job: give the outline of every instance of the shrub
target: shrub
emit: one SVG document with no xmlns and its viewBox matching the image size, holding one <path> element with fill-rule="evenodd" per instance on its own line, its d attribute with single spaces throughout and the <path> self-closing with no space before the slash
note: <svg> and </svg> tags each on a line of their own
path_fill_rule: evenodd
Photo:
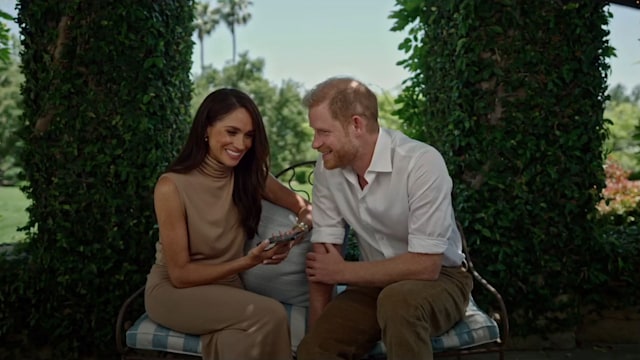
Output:
<svg viewBox="0 0 640 360">
<path fill-rule="evenodd" d="M 465 230 L 474 261 L 489 281 L 500 290 L 512 315 L 515 335 L 542 334 L 573 329 L 580 320 L 579 308 L 584 288 L 601 283 L 608 273 L 593 261 L 603 246 L 597 235 L 595 219 L 600 190 L 604 185 L 602 145 L 606 137 L 603 115 L 608 65 L 605 59 L 614 52 L 606 40 L 608 16 L 605 2 L 561 1 L 517 1 L 433 0 L 403 1 L 393 15 L 396 30 L 409 28 L 408 36 L 400 46 L 409 56 L 401 62 L 412 75 L 399 97 L 403 107 L 398 111 L 414 136 L 435 146 L 445 156 L 454 184 L 454 198 L 457 215 Z"/>
<path fill-rule="evenodd" d="M 600 273 L 604 275 L 590 281 L 584 293 L 583 306 L 587 311 L 598 311 L 605 309 L 633 306 L 637 306 L 637 296 L 640 292 L 640 273 L 636 270 L 640 268 L 640 181 L 629 180 L 630 173 L 610 158 L 605 162 L 606 186 L 602 191 L 602 199 L 597 206 L 599 214 L 597 218 L 597 233 L 600 240 L 600 249 L 594 250 L 593 259 L 593 266 L 601 269 L 593 274 Z"/>
<path fill-rule="evenodd" d="M 157 238 L 151 193 L 157 177 L 181 146 L 186 131 L 191 85 L 189 72 L 191 68 L 193 3 L 189 0 L 167 1 L 60 1 L 34 0 L 18 2 L 18 18 L 22 39 L 22 67 L 25 77 L 22 91 L 24 106 L 19 134 L 25 143 L 21 159 L 26 181 L 23 190 L 31 202 L 28 212 L 26 258 L 22 260 L 17 284 L 3 301 L 25 301 L 17 307 L 3 302 L 2 311 L 19 310 L 2 316 L 0 343 L 9 344 L 7 340 L 25 334 L 28 345 L 47 350 L 47 357 L 66 359 L 85 355 L 111 353 L 115 350 L 114 323 L 120 304 L 135 289 L 143 285 L 153 258 L 153 243 Z"/>
<path fill-rule="evenodd" d="M 628 224 L 636 222 L 640 222 L 640 180 L 633 181 L 629 179 L 631 172 L 623 168 L 611 159 L 607 159 L 605 164 L 606 186 L 602 191 L 603 199 L 598 203 L 597 208 L 602 217 L 609 218 L 612 223 L 616 224 Z"/>
</svg>

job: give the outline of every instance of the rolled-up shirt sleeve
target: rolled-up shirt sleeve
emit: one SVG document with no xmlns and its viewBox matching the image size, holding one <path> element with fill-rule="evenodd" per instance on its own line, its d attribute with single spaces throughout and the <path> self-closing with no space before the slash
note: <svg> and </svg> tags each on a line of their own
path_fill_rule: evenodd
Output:
<svg viewBox="0 0 640 360">
<path fill-rule="evenodd" d="M 330 185 L 325 173 L 327 171 L 323 166 L 322 160 L 318 159 L 314 172 L 314 183 L 312 191 L 313 219 L 313 228 L 310 241 L 313 243 L 321 243 L 342 244 L 344 240 L 345 230 L 345 223 L 333 198 L 333 194 L 330 190 Z"/>
<path fill-rule="evenodd" d="M 449 175 L 443 157 L 436 151 L 427 151 L 414 158 L 415 163 L 410 166 L 411 170 L 408 178 L 409 222 L 408 251 L 417 253 L 439 254 L 444 253 L 448 245 L 448 240 L 453 230 L 451 194 L 452 186 L 452 181 Z"/>
</svg>

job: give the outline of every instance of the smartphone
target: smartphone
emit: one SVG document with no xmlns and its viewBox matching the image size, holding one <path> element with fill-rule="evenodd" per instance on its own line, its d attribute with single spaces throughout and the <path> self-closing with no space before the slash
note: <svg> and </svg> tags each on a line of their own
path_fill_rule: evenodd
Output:
<svg viewBox="0 0 640 360">
<path fill-rule="evenodd" d="M 305 233 L 305 231 L 301 230 L 297 230 L 293 232 L 285 234 L 274 235 L 269 238 L 268 239 L 270 244 L 264 249 L 266 250 L 264 251 L 269 250 L 275 246 L 280 243 L 291 241 L 298 237 L 299 236 Z"/>
</svg>

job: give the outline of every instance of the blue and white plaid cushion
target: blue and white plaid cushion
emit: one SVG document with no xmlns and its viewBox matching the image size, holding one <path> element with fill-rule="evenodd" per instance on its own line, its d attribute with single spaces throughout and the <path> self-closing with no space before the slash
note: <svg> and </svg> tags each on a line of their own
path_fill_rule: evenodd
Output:
<svg viewBox="0 0 640 360">
<path fill-rule="evenodd" d="M 470 299 L 470 302 L 466 310 L 465 317 L 452 328 L 448 331 L 440 336 L 431 338 L 433 352 L 441 352 L 446 350 L 461 349 L 494 342 L 499 339 L 499 328 L 496 322 L 486 314 L 481 311 L 473 299 Z M 370 354 L 373 355 L 380 355 L 386 352 L 384 345 L 380 340 Z"/>
<path fill-rule="evenodd" d="M 139 349 L 165 351 L 175 353 L 195 355 L 201 354 L 201 345 L 200 336 L 185 334 L 171 330 L 156 323 L 151 320 L 146 313 L 142 315 L 126 333 L 126 342 L 128 347 Z"/>
<path fill-rule="evenodd" d="M 189 335 L 173 331 L 157 324 L 143 314 L 126 333 L 126 344 L 131 348 L 150 350 L 156 350 L 184 354 L 201 355 L 201 346 L 200 337 L 196 335 Z M 431 339 L 434 352 L 438 352 L 446 350 L 465 348 L 496 341 L 499 337 L 499 329 L 496 322 L 478 308 L 472 298 L 464 319 L 456 324 L 452 329 L 440 336 Z M 283 303 L 288 313 L 291 332 L 292 351 L 295 352 L 306 331 L 307 325 L 307 308 Z M 380 341 L 370 355 L 384 354 L 385 350 L 383 345 Z"/>
<path fill-rule="evenodd" d="M 151 320 L 145 312 L 126 333 L 126 343 L 128 347 L 138 349 L 163 351 L 182 354 L 195 355 L 197 356 L 201 354 L 201 343 L 199 335 L 194 335 L 186 334 L 174 331 L 160 325 Z M 288 304 L 283 304 L 287 312 L 291 333 L 291 337 L 292 351 L 295 352 L 299 343 L 306 332 L 307 324 L 307 308 Z"/>
</svg>

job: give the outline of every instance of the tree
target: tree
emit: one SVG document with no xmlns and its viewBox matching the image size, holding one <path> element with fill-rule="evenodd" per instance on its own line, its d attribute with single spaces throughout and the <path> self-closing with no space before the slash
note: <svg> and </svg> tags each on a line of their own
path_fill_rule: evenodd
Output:
<svg viewBox="0 0 640 360">
<path fill-rule="evenodd" d="M 631 91 L 630 96 L 630 100 L 635 103 L 639 103 L 640 101 L 640 84 L 637 84 Z"/>
<path fill-rule="evenodd" d="M 0 68 L 9 62 L 10 52 L 10 45 L 9 47 L 10 39 L 10 32 L 8 26 L 2 21 L 0 24 Z M 13 21 L 13 18 L 7 13 L 1 10 L 0 11 L 0 19 L 9 21 Z"/>
<path fill-rule="evenodd" d="M 272 173 L 276 173 L 286 167 L 302 161 L 315 159 L 317 153 L 311 147 L 313 136 L 313 131 L 307 124 L 307 109 L 302 105 L 301 94 L 302 85 L 292 80 L 286 80 L 278 88 L 275 99 L 266 109 L 266 123 L 271 150 Z"/>
<path fill-rule="evenodd" d="M 152 263 L 157 232 L 152 200 L 153 188 L 158 177 L 179 150 L 187 130 L 185 126 L 192 83 L 190 77 L 194 12 L 192 0 L 160 1 L 117 1 L 33 0 L 18 2 L 18 19 L 23 47 L 21 59 L 25 79 L 22 90 L 24 104 L 19 134 L 25 145 L 20 157 L 26 181 L 22 189 L 31 203 L 28 209 L 27 237 L 17 274 L 0 269 L 0 284 L 11 284 L 12 292 L 3 291 L 0 306 L 0 348 L 7 349 L 48 346 L 56 359 L 103 358 L 114 352 L 114 318 L 123 300 L 143 284 Z M 14 358 L 33 358 L 41 356 L 17 356 Z"/>
<path fill-rule="evenodd" d="M 232 36 L 232 43 L 233 47 L 232 56 L 232 63 L 235 64 L 236 60 L 236 25 L 245 25 L 251 19 L 251 15 L 248 11 L 249 6 L 253 4 L 251 0 L 218 0 L 220 10 L 221 18 L 228 28 Z"/>
<path fill-rule="evenodd" d="M 609 98 L 610 101 L 615 102 L 626 102 L 630 101 L 630 98 L 626 91 L 626 87 L 621 84 L 617 84 L 611 88 L 608 92 Z"/>
<path fill-rule="evenodd" d="M 379 107 L 379 121 L 381 126 L 392 129 L 399 130 L 403 130 L 403 124 L 401 119 L 396 114 L 399 108 L 399 105 L 396 101 L 396 97 L 391 94 L 391 92 L 384 90 L 381 94 L 377 94 L 378 101 Z"/>
<path fill-rule="evenodd" d="M 195 18 L 194 25 L 200 45 L 200 55 L 201 73 L 204 73 L 205 69 L 204 56 L 204 38 L 212 33 L 219 24 L 220 22 L 220 11 L 219 7 L 211 8 L 209 2 L 198 2 L 196 5 Z"/>
<path fill-rule="evenodd" d="M 612 122 L 607 126 L 608 132 L 608 138 L 604 145 L 605 153 L 610 153 L 610 157 L 618 163 L 625 169 L 634 173 L 640 172 L 640 103 L 633 98 L 640 92 L 640 86 L 636 86 L 628 96 L 623 90 L 621 93 L 619 86 L 614 87 L 610 96 L 611 100 L 607 104 L 603 116 Z"/>
<path fill-rule="evenodd" d="M 18 155 L 23 143 L 17 135 L 17 132 L 20 126 L 20 116 L 22 112 L 21 105 L 20 85 L 24 81 L 24 77 L 20 72 L 18 57 L 17 39 L 14 39 L 12 43 L 17 45 L 13 47 L 13 52 L 8 58 L 4 66 L 0 66 L 0 185 L 14 184 L 18 179 L 19 168 L 17 163 Z M 9 43 L 6 48 L 11 48 Z"/>
<path fill-rule="evenodd" d="M 457 1 L 418 0 L 402 2 L 391 16 L 396 21 L 393 30 L 409 30 L 400 47 L 409 55 L 402 63 L 412 74 L 399 97 L 402 117 L 417 136 L 439 149 L 446 160 L 454 185 L 454 202 L 457 217 L 463 225 L 476 262 L 487 270 L 486 277 L 502 291 L 517 335 L 540 334 L 571 329 L 580 321 L 581 309 L 592 307 L 598 290 L 607 286 L 609 263 L 594 258 L 603 254 L 617 258 L 597 235 L 596 208 L 604 182 L 602 145 L 607 136 L 603 114 L 609 57 L 614 53 L 608 42 L 606 2 L 578 1 Z"/>
<path fill-rule="evenodd" d="M 291 80 L 286 80 L 279 86 L 274 85 L 264 78 L 263 72 L 265 63 L 263 59 L 250 59 L 246 53 L 241 53 L 237 63 L 227 66 L 220 70 L 213 69 L 201 75 L 195 79 L 195 87 L 192 104 L 193 115 L 200 103 L 209 92 L 221 87 L 234 87 L 246 92 L 253 98 L 262 114 L 269 139 L 271 154 L 271 172 L 275 173 L 294 163 L 315 158 L 315 151 L 311 148 L 312 132 L 307 124 L 306 111 L 302 104 L 301 95 L 301 84 Z"/>
</svg>

